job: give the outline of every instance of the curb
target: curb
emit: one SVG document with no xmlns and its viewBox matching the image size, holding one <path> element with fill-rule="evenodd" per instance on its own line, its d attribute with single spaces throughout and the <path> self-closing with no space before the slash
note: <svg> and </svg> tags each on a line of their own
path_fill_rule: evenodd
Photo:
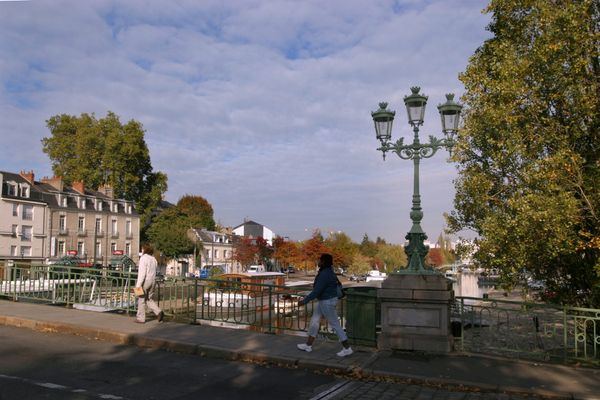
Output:
<svg viewBox="0 0 600 400">
<path fill-rule="evenodd" d="M 0 325 L 31 329 L 36 331 L 67 334 L 124 345 L 131 345 L 141 348 L 157 349 L 192 355 L 197 355 L 201 357 L 262 364 L 271 364 L 286 368 L 301 368 L 320 373 L 339 376 L 354 380 L 381 380 L 404 384 L 414 384 L 431 387 L 443 387 L 452 391 L 487 392 L 542 397 L 552 399 L 595 399 L 591 397 L 577 397 L 572 394 L 551 392 L 543 389 L 531 389 L 465 381 L 460 381 L 444 378 L 432 378 L 402 373 L 397 373 L 369 368 L 377 358 L 376 353 L 364 362 L 345 366 L 335 362 L 319 361 L 313 359 L 292 357 L 281 355 L 276 356 L 257 352 L 232 350 L 208 344 L 198 344 L 155 337 L 146 333 L 124 333 L 98 328 L 88 328 L 73 324 L 42 321 L 19 317 L 0 315 Z"/>
</svg>

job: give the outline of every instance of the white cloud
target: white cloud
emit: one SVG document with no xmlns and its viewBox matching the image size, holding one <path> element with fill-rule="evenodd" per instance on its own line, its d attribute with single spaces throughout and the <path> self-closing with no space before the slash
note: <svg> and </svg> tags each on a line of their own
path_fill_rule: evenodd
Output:
<svg viewBox="0 0 600 400">
<path fill-rule="evenodd" d="M 436 105 L 444 100 L 444 93 L 463 90 L 456 76 L 467 66 L 468 58 L 486 37 L 487 16 L 480 14 L 485 2 L 477 0 L 463 1 L 341 1 L 181 1 L 62 1 L 0 3 L 0 144 L 6 153 L 0 160 L 0 170 L 34 169 L 39 174 L 50 174 L 49 162 L 41 150 L 40 139 L 48 134 L 44 120 L 57 113 L 104 115 L 110 109 L 126 120 L 133 118 L 143 123 L 154 167 L 169 174 L 168 200 L 175 201 L 185 193 L 200 194 L 212 202 L 216 218 L 226 225 L 238 225 L 246 216 L 273 228 L 276 233 L 303 240 L 314 227 L 344 231 L 359 241 L 364 233 L 401 243 L 410 226 L 409 215 L 412 186 L 412 165 L 391 154 L 383 164 L 374 135 L 370 114 L 384 98 L 398 111 L 394 137 L 410 135 L 402 100 L 412 85 L 419 84 L 430 97 L 424 133 L 440 135 Z M 422 163 L 423 226 L 432 238 L 442 230 L 442 213 L 452 209 L 454 170 L 443 153 Z"/>
</svg>

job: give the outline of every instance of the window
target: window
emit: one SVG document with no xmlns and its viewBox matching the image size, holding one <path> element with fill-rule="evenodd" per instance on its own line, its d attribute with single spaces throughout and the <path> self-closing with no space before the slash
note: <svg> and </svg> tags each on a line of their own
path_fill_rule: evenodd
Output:
<svg viewBox="0 0 600 400">
<path fill-rule="evenodd" d="M 30 194 L 29 185 L 19 185 L 20 192 L 20 196 L 25 198 L 29 198 L 29 192 Z"/>
<path fill-rule="evenodd" d="M 113 212 L 117 213 L 118 211 L 118 203 L 114 203 L 112 209 Z"/>
<path fill-rule="evenodd" d="M 82 241 L 78 241 L 77 246 L 77 251 L 79 255 L 84 255 L 84 242 Z"/>
<path fill-rule="evenodd" d="M 111 233 L 113 237 L 117 237 L 118 235 L 118 228 L 117 221 L 118 220 L 114 219 L 112 220 L 111 221 Z"/>
<path fill-rule="evenodd" d="M 214 250 L 214 257 L 216 260 L 219 256 L 219 250 Z"/>
<path fill-rule="evenodd" d="M 24 224 L 21 228 L 21 241 L 31 241 L 32 237 L 32 226 L 26 226 Z"/>
<path fill-rule="evenodd" d="M 22 219 L 25 220 L 29 220 L 29 221 L 33 220 L 33 206 L 31 205 L 23 205 L 22 212 Z"/>
<path fill-rule="evenodd" d="M 101 246 L 101 242 L 97 241 L 95 245 L 95 254 L 96 258 L 98 258 L 102 256 Z"/>
<path fill-rule="evenodd" d="M 65 232 L 67 231 L 66 226 L 66 215 L 60 215 L 59 218 L 59 231 L 61 232 Z"/>
<path fill-rule="evenodd" d="M 95 205 L 95 209 L 98 211 L 102 211 L 102 200 L 96 198 L 95 200 L 94 198 Z"/>
<path fill-rule="evenodd" d="M 126 243 L 125 246 L 125 253 L 127 256 L 131 256 L 131 245 L 130 243 Z"/>
<path fill-rule="evenodd" d="M 17 256 L 18 256 L 17 250 L 17 246 L 13 245 L 11 245 L 10 250 L 10 256 L 16 257 Z"/>
<path fill-rule="evenodd" d="M 64 256 L 66 252 L 66 248 L 65 241 L 59 241 L 58 244 L 58 255 L 60 256 Z"/>
<path fill-rule="evenodd" d="M 8 183 L 8 195 L 11 196 L 16 196 L 16 184 Z"/>
<path fill-rule="evenodd" d="M 79 216 L 78 221 L 78 232 L 82 233 L 85 232 L 85 217 L 83 216 Z"/>
<path fill-rule="evenodd" d="M 14 224 L 13 223 L 11 230 L 12 236 L 15 237 L 17 236 L 18 230 L 18 225 Z"/>
<path fill-rule="evenodd" d="M 127 214 L 131 214 L 132 212 L 132 206 L 131 204 L 127 204 L 126 208 L 126 212 Z"/>
<path fill-rule="evenodd" d="M 62 207 L 67 207 L 67 197 L 63 195 L 59 195 L 59 205 Z"/>
<path fill-rule="evenodd" d="M 223 258 L 227 258 L 228 254 L 228 251 L 227 250 L 223 250 Z"/>
<path fill-rule="evenodd" d="M 110 248 L 111 250 L 111 254 L 115 254 L 113 253 L 117 250 L 117 246 L 116 242 L 111 242 Z"/>
<path fill-rule="evenodd" d="M 16 217 L 18 217 L 19 213 L 19 208 L 18 204 L 14 203 L 13 202 L 12 209 L 12 215 Z"/>
<path fill-rule="evenodd" d="M 85 198 L 78 198 L 78 207 L 81 209 L 85 209 L 86 207 L 86 202 Z"/>
<path fill-rule="evenodd" d="M 96 234 L 102 234 L 102 219 L 100 218 L 96 218 L 95 223 L 95 228 Z"/>
<path fill-rule="evenodd" d="M 21 256 L 24 257 L 30 257 L 32 254 L 31 249 L 32 251 L 31 246 L 21 246 Z"/>
<path fill-rule="evenodd" d="M 131 237 L 132 233 L 132 222 L 129 220 L 127 220 L 126 223 L 126 235 L 127 237 Z"/>
</svg>

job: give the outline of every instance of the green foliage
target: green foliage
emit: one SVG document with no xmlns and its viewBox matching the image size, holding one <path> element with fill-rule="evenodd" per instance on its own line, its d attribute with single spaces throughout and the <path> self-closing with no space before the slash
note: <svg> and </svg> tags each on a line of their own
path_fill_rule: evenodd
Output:
<svg viewBox="0 0 600 400">
<path fill-rule="evenodd" d="M 403 246 L 399 245 L 385 244 L 385 241 L 384 241 L 377 245 L 377 250 L 376 257 L 383 262 L 382 268 L 379 270 L 387 273 L 395 271 L 406 266 L 407 264 L 407 257 L 405 252 Z"/>
<path fill-rule="evenodd" d="M 529 271 L 537 278 L 545 279 L 549 288 L 557 293 L 559 301 L 585 305 L 600 305 L 599 274 L 594 269 L 599 260 L 600 152 L 600 121 L 599 6 L 596 0 L 573 1 L 569 0 L 492 0 L 486 11 L 493 15 L 489 29 L 493 36 L 476 51 L 461 79 L 467 89 L 462 101 L 466 104 L 464 128 L 459 135 L 453 158 L 459 164 L 459 177 L 456 183 L 455 211 L 447 218 L 451 232 L 469 228 L 479 234 L 479 249 L 474 257 L 483 267 L 500 268 L 505 282 L 516 283 Z"/>
<path fill-rule="evenodd" d="M 50 159 L 55 176 L 62 176 L 66 182 L 70 184 L 75 181 L 83 181 L 87 187 L 94 189 L 106 184 L 112 186 L 116 197 L 134 201 L 143 225 L 147 222 L 153 209 L 160 203 L 162 194 L 167 190 L 167 176 L 160 172 L 153 172 L 149 151 L 144 139 L 144 130 L 142 124 L 132 119 L 123 125 L 116 114 L 108 112 L 106 117 L 98 119 L 93 115 L 83 113 L 79 117 L 63 114 L 52 116 L 46 122 L 51 135 L 42 139 L 43 150 Z"/>
<path fill-rule="evenodd" d="M 367 257 L 375 257 L 377 253 L 377 247 L 376 243 L 375 243 L 369 239 L 368 235 L 365 233 L 359 247 L 360 253 Z"/>
<path fill-rule="evenodd" d="M 366 256 L 359 252 L 354 254 L 351 264 L 348 266 L 347 271 L 348 274 L 359 275 L 363 275 L 368 273 L 371 269 L 371 258 Z"/>
<path fill-rule="evenodd" d="M 189 227 L 187 223 L 187 216 L 176 207 L 173 207 L 165 210 L 153 220 L 152 224 L 148 229 L 147 234 L 152 244 L 165 256 L 169 258 L 175 258 L 181 255 L 192 253 L 194 245 L 187 235 Z"/>
</svg>

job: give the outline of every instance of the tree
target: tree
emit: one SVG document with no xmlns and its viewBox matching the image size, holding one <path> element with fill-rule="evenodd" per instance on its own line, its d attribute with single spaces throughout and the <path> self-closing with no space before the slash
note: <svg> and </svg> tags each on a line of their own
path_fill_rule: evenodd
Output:
<svg viewBox="0 0 600 400">
<path fill-rule="evenodd" d="M 198 228 L 204 228 L 208 230 L 215 230 L 216 226 L 213 215 L 214 214 L 212 205 L 207 200 L 201 196 L 193 195 L 184 195 L 178 201 L 177 206 L 181 212 L 187 216 L 189 223 L 189 227 Z"/>
<path fill-rule="evenodd" d="M 300 251 L 297 246 L 296 242 L 288 241 L 284 241 L 282 237 L 277 237 L 274 242 L 275 249 L 272 256 L 281 266 L 289 267 L 290 265 L 298 263 L 301 257 Z"/>
<path fill-rule="evenodd" d="M 239 262 L 242 266 L 246 268 L 254 263 L 256 259 L 257 250 L 254 244 L 252 239 L 248 237 L 242 237 L 241 240 L 235 242 L 233 248 L 233 260 Z"/>
<path fill-rule="evenodd" d="M 305 271 L 307 272 L 309 268 L 314 269 L 317 267 L 318 262 L 321 255 L 326 252 L 330 252 L 324 244 L 323 238 L 319 230 L 315 230 L 311 238 L 305 241 L 301 247 L 301 252 L 303 256 L 304 265 L 303 266 Z"/>
<path fill-rule="evenodd" d="M 361 275 L 366 274 L 372 269 L 371 266 L 372 261 L 371 258 L 366 256 L 359 252 L 355 253 L 351 263 L 347 269 L 347 273 L 355 275 Z"/>
<path fill-rule="evenodd" d="M 151 212 L 160 202 L 163 194 L 167 189 L 167 176 L 161 172 L 154 172 L 151 163 L 149 151 L 144 138 L 145 132 L 141 123 L 131 119 L 124 126 L 117 115 L 109 111 L 104 118 L 97 119 L 94 114 L 82 113 L 79 117 L 63 114 L 52 116 L 46 122 L 51 135 L 42 139 L 43 150 L 51 160 L 53 173 L 58 176 L 62 176 L 66 183 L 70 184 L 76 181 L 83 181 L 88 187 L 96 189 L 103 185 L 111 185 L 116 197 L 134 201 L 141 218 L 143 227 L 149 220 Z"/>
<path fill-rule="evenodd" d="M 383 271 L 387 272 L 391 272 L 407 266 L 407 257 L 405 252 L 403 246 L 399 245 L 386 244 L 384 243 L 377 245 L 377 250 L 376 257 L 382 261 L 383 265 Z"/>
<path fill-rule="evenodd" d="M 324 242 L 327 247 L 329 248 L 334 259 L 334 265 L 346 268 L 351 264 L 354 255 L 358 250 L 358 246 L 353 242 L 349 236 L 342 232 L 334 232 Z"/>
<path fill-rule="evenodd" d="M 150 240 L 154 247 L 158 250 L 165 256 L 172 259 L 184 254 L 189 254 L 193 252 L 194 245 L 187 235 L 187 231 L 189 227 L 187 224 L 187 218 L 176 206 L 165 210 L 155 218 L 147 233 Z"/>
<path fill-rule="evenodd" d="M 441 248 L 431 248 L 428 253 L 426 259 L 427 266 L 428 265 L 430 265 L 434 267 L 439 267 L 443 265 L 445 263 L 443 251 Z"/>
<path fill-rule="evenodd" d="M 373 257 L 376 255 L 377 251 L 377 247 L 375 243 L 369 239 L 368 235 L 365 233 L 359 247 L 361 253 L 367 257 Z"/>
<path fill-rule="evenodd" d="M 599 4 L 597 0 L 528 0 L 492 0 L 486 10 L 493 17 L 489 29 L 493 35 L 476 51 L 461 79 L 467 89 L 462 101 L 466 104 L 464 128 L 460 133 L 453 157 L 459 167 L 459 176 L 456 183 L 455 210 L 448 218 L 450 231 L 471 229 L 479 235 L 475 260 L 483 266 L 499 268 L 507 284 L 516 283 L 526 272 L 545 279 L 549 289 L 554 290 L 562 302 L 592 306 L 600 305 L 600 120 Z"/>
</svg>

